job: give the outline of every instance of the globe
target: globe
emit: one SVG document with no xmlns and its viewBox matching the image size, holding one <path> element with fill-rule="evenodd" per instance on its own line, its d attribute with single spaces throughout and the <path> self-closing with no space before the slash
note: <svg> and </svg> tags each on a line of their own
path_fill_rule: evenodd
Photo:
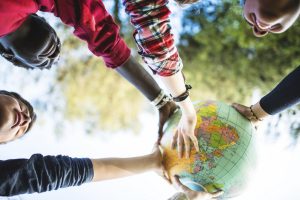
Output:
<svg viewBox="0 0 300 200">
<path fill-rule="evenodd" d="M 195 131 L 199 144 L 200 151 L 196 152 L 195 148 L 192 148 L 190 158 L 179 158 L 176 149 L 171 149 L 171 141 L 181 116 L 180 111 L 177 111 L 167 122 L 164 128 L 164 135 L 161 141 L 163 149 L 163 162 L 168 177 L 178 175 L 181 183 L 190 189 L 196 191 L 202 191 L 215 192 L 221 190 L 225 191 L 220 199 L 235 197 L 245 190 L 246 186 L 255 166 L 256 158 L 254 130 L 252 124 L 242 116 L 233 108 L 225 103 L 216 101 L 208 101 L 204 102 L 199 102 L 194 104 L 197 114 L 197 122 Z"/>
</svg>

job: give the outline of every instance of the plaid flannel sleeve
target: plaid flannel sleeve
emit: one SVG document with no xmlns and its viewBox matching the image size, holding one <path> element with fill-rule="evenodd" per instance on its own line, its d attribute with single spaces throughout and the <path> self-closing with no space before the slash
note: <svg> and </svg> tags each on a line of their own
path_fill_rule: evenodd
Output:
<svg viewBox="0 0 300 200">
<path fill-rule="evenodd" d="M 139 53 L 143 58 L 145 62 L 155 74 L 162 76 L 170 76 L 178 72 L 182 69 L 183 65 L 174 42 L 173 34 L 171 33 L 170 16 L 171 12 L 167 6 L 168 0 L 123 0 L 123 5 L 125 6 L 126 12 L 131 18 L 131 22 L 134 26 L 135 30 L 133 35 L 139 50 Z"/>
</svg>

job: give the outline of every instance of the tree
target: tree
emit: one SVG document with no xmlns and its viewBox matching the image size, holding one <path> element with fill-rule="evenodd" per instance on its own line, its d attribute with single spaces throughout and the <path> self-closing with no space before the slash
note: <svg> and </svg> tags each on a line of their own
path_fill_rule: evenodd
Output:
<svg viewBox="0 0 300 200">
<path fill-rule="evenodd" d="M 267 37 L 259 38 L 254 37 L 251 30 L 245 20 L 241 17 L 242 9 L 228 0 L 222 1 L 203 0 L 201 4 L 199 4 L 185 11 L 182 21 L 183 25 L 183 31 L 181 34 L 179 49 L 185 65 L 184 71 L 188 81 L 192 84 L 194 88 L 192 92 L 193 99 L 217 99 L 229 102 L 235 101 L 249 104 L 249 100 L 255 89 L 258 89 L 264 94 L 270 91 L 279 81 L 300 64 L 300 25 L 299 19 L 289 30 L 282 34 L 271 34 Z M 290 124 L 285 125 L 290 128 L 290 135 L 297 141 L 300 132 L 299 113 L 299 107 L 296 107 L 279 115 L 279 122 L 284 115 L 289 118 Z M 269 131 L 276 135 L 276 125 L 273 124 Z"/>
<path fill-rule="evenodd" d="M 63 46 L 61 56 L 60 65 L 58 66 L 57 79 L 58 84 L 62 87 L 63 94 L 66 102 L 65 113 L 66 118 L 75 120 L 79 119 L 87 123 L 91 132 L 92 132 L 100 128 L 107 131 L 115 131 L 127 129 L 138 131 L 139 130 L 138 115 L 141 111 L 143 107 L 144 99 L 140 93 L 128 82 L 120 76 L 113 70 L 106 67 L 102 59 L 91 54 L 87 49 L 86 44 L 74 37 L 69 29 L 65 27 L 63 31 L 65 40 L 63 42 Z"/>
<path fill-rule="evenodd" d="M 228 1 L 218 2 L 207 0 L 195 7 L 193 7 L 184 13 L 183 24 L 183 31 L 181 35 L 180 45 L 179 49 L 185 65 L 184 69 L 188 80 L 194 85 L 195 91 L 199 91 L 198 94 L 194 94 L 195 98 L 216 98 L 228 101 L 233 101 L 246 102 L 252 94 L 254 89 L 259 88 L 264 94 L 276 85 L 275 84 L 300 63 L 300 51 L 299 47 L 300 41 L 299 35 L 300 31 L 300 26 L 296 25 L 284 34 L 276 35 L 270 35 L 265 38 L 255 38 L 252 33 L 247 24 L 241 16 L 242 10 Z"/>
</svg>

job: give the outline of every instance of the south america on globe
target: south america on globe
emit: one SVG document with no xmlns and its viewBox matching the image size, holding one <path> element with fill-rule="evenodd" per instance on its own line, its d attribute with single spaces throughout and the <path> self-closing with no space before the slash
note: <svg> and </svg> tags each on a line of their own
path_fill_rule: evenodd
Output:
<svg viewBox="0 0 300 200">
<path fill-rule="evenodd" d="M 168 178 L 177 175 L 182 184 L 195 191 L 202 191 L 215 192 L 221 190 L 225 191 L 221 198 L 224 199 L 234 197 L 240 194 L 245 190 L 248 181 L 255 167 L 256 160 L 255 141 L 255 132 L 251 123 L 237 112 L 235 109 L 225 103 L 216 101 L 207 101 L 205 102 L 199 102 L 194 104 L 197 114 L 197 122 L 195 132 L 199 145 L 200 152 L 196 152 L 195 148 L 192 148 L 190 158 L 179 158 L 176 148 L 172 150 L 171 145 L 172 138 L 176 129 L 181 116 L 180 110 L 178 111 L 169 119 L 164 128 L 164 134 L 161 143 L 163 150 L 163 162 Z"/>
</svg>

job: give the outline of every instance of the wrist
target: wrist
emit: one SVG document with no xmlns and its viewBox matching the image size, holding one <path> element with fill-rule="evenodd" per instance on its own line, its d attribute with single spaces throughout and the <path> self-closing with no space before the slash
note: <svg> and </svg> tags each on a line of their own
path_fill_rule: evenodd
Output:
<svg viewBox="0 0 300 200">
<path fill-rule="evenodd" d="M 257 118 L 261 120 L 269 116 L 269 115 L 268 113 L 264 111 L 259 102 L 258 102 L 252 106 L 251 107 L 253 113 Z"/>
<path fill-rule="evenodd" d="M 161 162 L 161 157 L 158 153 L 157 155 L 157 152 L 154 152 L 152 153 L 147 156 L 148 158 L 149 159 L 145 159 L 149 162 L 145 165 L 150 169 L 148 170 L 156 170 L 154 171 L 161 169 L 162 161 Z"/>
<path fill-rule="evenodd" d="M 176 96 L 173 96 L 171 95 L 173 101 L 176 102 L 181 102 L 185 100 L 189 97 L 189 90 L 192 89 L 191 85 L 185 84 L 185 90 L 183 92 Z"/>
<path fill-rule="evenodd" d="M 177 103 L 180 108 L 183 115 L 190 116 L 195 116 L 196 114 L 196 112 L 192 102 L 189 96 L 188 98 L 187 98 L 183 101 Z"/>
<path fill-rule="evenodd" d="M 160 109 L 164 106 L 171 100 L 170 97 L 165 94 L 163 90 L 161 90 L 161 92 L 159 94 L 151 103 L 153 105 L 159 110 Z"/>
</svg>

